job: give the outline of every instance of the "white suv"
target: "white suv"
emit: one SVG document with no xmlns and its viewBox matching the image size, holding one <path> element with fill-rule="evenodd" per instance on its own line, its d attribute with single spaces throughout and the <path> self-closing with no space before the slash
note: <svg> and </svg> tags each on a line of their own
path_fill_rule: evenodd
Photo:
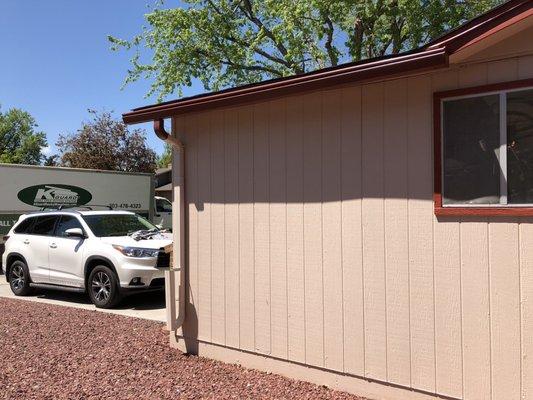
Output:
<svg viewBox="0 0 533 400">
<path fill-rule="evenodd" d="M 5 238 L 5 250 L 2 257 L 2 263 L 5 267 L 6 278 L 14 294 L 23 296 L 29 294 L 33 288 L 56 289 L 88 293 L 92 302 L 99 308 L 112 308 L 126 292 L 136 291 L 162 289 L 164 285 L 164 270 L 169 267 L 169 256 L 162 249 L 172 242 L 171 234 L 163 232 L 148 221 L 135 213 L 124 211 L 91 211 L 63 210 L 31 213 L 21 216 Z"/>
</svg>

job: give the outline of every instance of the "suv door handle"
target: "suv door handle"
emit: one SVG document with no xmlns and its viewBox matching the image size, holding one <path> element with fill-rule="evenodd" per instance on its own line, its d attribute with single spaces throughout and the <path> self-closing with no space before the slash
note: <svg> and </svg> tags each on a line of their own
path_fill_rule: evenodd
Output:
<svg viewBox="0 0 533 400">
<path fill-rule="evenodd" d="M 26 239 L 22 242 L 25 244 L 29 244 L 31 242 L 27 239 Z"/>
<path fill-rule="evenodd" d="M 51 243 L 50 246 L 50 248 L 54 248 L 53 249 L 57 248 L 57 245 L 55 243 Z"/>
</svg>

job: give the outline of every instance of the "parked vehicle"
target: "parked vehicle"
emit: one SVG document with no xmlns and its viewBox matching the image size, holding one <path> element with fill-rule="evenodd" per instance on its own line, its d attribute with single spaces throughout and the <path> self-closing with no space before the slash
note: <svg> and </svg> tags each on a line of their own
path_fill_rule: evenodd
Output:
<svg viewBox="0 0 533 400">
<path fill-rule="evenodd" d="M 171 229 L 172 224 L 171 211 L 171 203 L 166 199 L 154 196 L 154 175 L 146 173 L 133 173 L 69 168 L 0 164 L 0 255 L 4 244 L 1 237 L 7 233 L 22 214 L 43 209 L 80 206 L 88 204 L 97 204 L 134 212 L 144 217 L 162 229 Z"/>
<path fill-rule="evenodd" d="M 5 250 L 2 259 L 6 274 L 6 279 L 15 295 L 22 296 L 29 294 L 33 288 L 54 289 L 79 292 L 87 292 L 92 302 L 99 308 L 110 308 L 117 304 L 124 294 L 136 291 L 158 290 L 164 288 L 164 270 L 169 267 L 169 255 L 164 252 L 163 248 L 172 242 L 172 234 L 161 231 L 154 225 L 141 216 L 129 211 L 96 211 L 87 206 L 87 210 L 75 209 L 31 213 L 22 216 L 5 237 Z"/>
</svg>

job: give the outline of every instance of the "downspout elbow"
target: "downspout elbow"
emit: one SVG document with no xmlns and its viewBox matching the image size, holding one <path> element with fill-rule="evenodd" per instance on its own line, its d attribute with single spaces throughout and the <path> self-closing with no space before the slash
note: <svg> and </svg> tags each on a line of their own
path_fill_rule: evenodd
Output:
<svg viewBox="0 0 533 400">
<path fill-rule="evenodd" d="M 154 131 L 157 137 L 162 140 L 177 148 L 178 151 L 184 151 L 184 146 L 182 142 L 177 138 L 171 135 L 165 130 L 164 126 L 164 122 L 163 118 L 158 120 L 154 120 Z"/>
</svg>

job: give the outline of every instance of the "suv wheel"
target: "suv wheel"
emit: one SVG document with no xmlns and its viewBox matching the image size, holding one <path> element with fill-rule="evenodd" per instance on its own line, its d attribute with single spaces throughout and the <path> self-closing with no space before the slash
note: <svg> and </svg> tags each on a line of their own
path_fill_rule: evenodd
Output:
<svg viewBox="0 0 533 400">
<path fill-rule="evenodd" d="M 115 274 L 109 267 L 101 265 L 94 268 L 89 275 L 88 286 L 88 290 L 91 301 L 99 308 L 111 308 L 119 302 L 120 298 L 118 279 Z"/>
<path fill-rule="evenodd" d="M 23 261 L 18 260 L 13 262 L 10 269 L 9 275 L 9 279 L 10 287 L 13 293 L 18 296 L 25 296 L 31 293 L 32 290 L 30 286 L 30 278 L 27 266 Z"/>
</svg>

